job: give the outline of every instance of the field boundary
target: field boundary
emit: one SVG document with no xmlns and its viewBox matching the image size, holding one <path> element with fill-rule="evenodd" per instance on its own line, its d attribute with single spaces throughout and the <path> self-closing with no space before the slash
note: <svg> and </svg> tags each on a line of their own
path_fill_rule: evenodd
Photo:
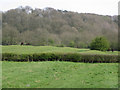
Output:
<svg viewBox="0 0 120 90">
<path fill-rule="evenodd" d="M 70 53 L 42 53 L 26 54 L 22 54 L 6 53 L 2 53 L 2 61 L 15 61 L 24 62 L 39 61 L 64 61 L 77 62 L 92 63 L 118 63 L 118 57 L 119 59 L 118 55 L 111 55 L 95 54 L 86 54 Z"/>
</svg>

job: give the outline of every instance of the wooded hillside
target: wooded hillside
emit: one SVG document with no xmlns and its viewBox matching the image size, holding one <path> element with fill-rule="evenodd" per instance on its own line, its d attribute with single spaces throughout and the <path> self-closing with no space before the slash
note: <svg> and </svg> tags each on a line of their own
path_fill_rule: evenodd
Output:
<svg viewBox="0 0 120 90">
<path fill-rule="evenodd" d="M 89 47 L 89 45 L 92 39 L 93 39 L 97 36 L 104 36 L 110 41 L 111 45 L 111 47 L 117 49 L 118 29 L 118 23 L 117 16 L 106 16 L 93 14 L 87 13 L 81 13 L 73 12 L 65 10 L 64 11 L 51 8 L 39 9 L 38 8 L 34 9 L 28 6 L 24 7 L 20 7 L 15 9 L 12 9 L 6 12 L 3 12 L 2 20 L 3 22 L 3 26 L 2 24 L 3 30 L 2 28 L 3 36 L 2 45 L 7 45 L 20 44 L 20 42 L 29 43 L 33 45 L 46 45 L 65 46 L 71 46 L 83 48 Z"/>
</svg>

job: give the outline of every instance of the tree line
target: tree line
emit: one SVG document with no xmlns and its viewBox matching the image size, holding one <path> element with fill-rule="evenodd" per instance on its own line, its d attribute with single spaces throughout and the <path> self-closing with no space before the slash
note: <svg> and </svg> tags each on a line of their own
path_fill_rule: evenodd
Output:
<svg viewBox="0 0 120 90">
<path fill-rule="evenodd" d="M 29 43 L 32 45 L 39 45 L 43 46 L 45 45 L 62 46 L 66 46 L 82 48 L 89 48 L 91 42 L 94 38 L 98 36 L 102 36 L 106 37 L 109 41 L 110 43 L 110 47 L 113 48 L 118 49 L 118 23 L 117 16 L 106 16 L 93 14 L 87 13 L 83 13 L 73 12 L 65 10 L 57 10 L 53 8 L 48 7 L 44 9 L 34 8 L 36 9 L 34 9 L 29 6 L 24 7 L 20 6 L 20 7 L 3 12 L 2 17 L 2 42 L 3 45 L 16 45 L 22 43 L 20 42 Z"/>
</svg>

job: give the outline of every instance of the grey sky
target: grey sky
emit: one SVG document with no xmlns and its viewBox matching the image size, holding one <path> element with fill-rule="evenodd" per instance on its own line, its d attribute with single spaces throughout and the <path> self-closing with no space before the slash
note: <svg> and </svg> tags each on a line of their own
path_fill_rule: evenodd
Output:
<svg viewBox="0 0 120 90">
<path fill-rule="evenodd" d="M 73 11 L 81 13 L 92 13 L 104 15 L 118 15 L 118 4 L 119 0 L 0 0 L 0 9 L 1 11 L 5 11 L 10 9 L 17 8 L 19 6 L 31 6 L 33 8 L 40 8 L 42 9 L 46 7 L 52 7 L 56 9 L 66 10 L 71 11 Z"/>
</svg>

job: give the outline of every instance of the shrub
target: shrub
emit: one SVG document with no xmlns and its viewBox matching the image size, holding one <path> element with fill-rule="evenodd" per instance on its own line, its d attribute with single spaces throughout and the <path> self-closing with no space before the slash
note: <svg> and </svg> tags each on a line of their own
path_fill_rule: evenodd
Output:
<svg viewBox="0 0 120 90">
<path fill-rule="evenodd" d="M 55 45 L 58 47 L 64 47 L 66 45 L 63 44 L 59 44 L 61 45 Z"/>
<path fill-rule="evenodd" d="M 48 41 L 48 45 L 54 45 L 55 42 L 53 41 L 55 40 L 49 39 Z"/>
<path fill-rule="evenodd" d="M 64 54 L 62 57 L 62 60 L 65 61 L 80 62 L 81 60 L 81 55 L 76 53 L 66 53 L 68 54 Z"/>
<path fill-rule="evenodd" d="M 69 43 L 69 47 L 75 47 L 75 43 L 76 42 L 72 41 Z"/>
<path fill-rule="evenodd" d="M 2 56 L 2 61 L 59 61 L 57 60 L 61 61 L 65 61 L 78 62 L 93 63 L 118 63 L 119 59 L 117 55 L 94 55 L 86 54 L 70 53 L 64 53 L 66 54 L 62 53 L 47 53 L 31 54 L 19 54 L 7 53 L 3 53 Z"/>
<path fill-rule="evenodd" d="M 105 51 L 109 49 L 110 47 L 108 40 L 104 37 L 97 37 L 91 42 L 90 47 L 91 50 L 96 50 Z"/>
<path fill-rule="evenodd" d="M 22 55 L 10 53 L 3 53 L 2 56 L 2 60 L 9 61 L 29 61 L 29 55 L 25 54 L 20 54 Z"/>
</svg>

